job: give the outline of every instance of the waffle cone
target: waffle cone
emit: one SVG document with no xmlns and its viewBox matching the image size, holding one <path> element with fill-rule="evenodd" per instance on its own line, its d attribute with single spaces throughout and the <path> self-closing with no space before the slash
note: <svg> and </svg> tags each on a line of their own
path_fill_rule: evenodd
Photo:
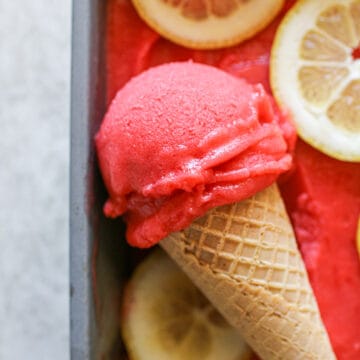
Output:
<svg viewBox="0 0 360 360">
<path fill-rule="evenodd" d="M 273 185 L 251 198 L 238 203 L 214 208 L 183 231 L 173 233 L 159 243 L 179 265 L 232 325 L 240 330 L 243 337 L 263 360 L 279 359 L 283 360 L 312 359 L 330 360 L 335 358 L 316 303 L 299 250 L 277 186 Z"/>
</svg>

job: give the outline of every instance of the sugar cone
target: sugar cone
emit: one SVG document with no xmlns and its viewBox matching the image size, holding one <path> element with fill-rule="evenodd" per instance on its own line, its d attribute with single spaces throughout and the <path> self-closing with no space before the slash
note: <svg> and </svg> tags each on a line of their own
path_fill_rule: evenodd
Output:
<svg viewBox="0 0 360 360">
<path fill-rule="evenodd" d="M 172 234 L 159 243 L 179 265 L 232 325 L 237 328 L 248 343 L 263 360 L 279 359 L 283 360 L 308 359 L 330 360 L 335 358 L 316 303 L 299 250 L 277 186 L 273 185 L 251 198 L 235 204 L 215 208 L 184 230 Z"/>
</svg>

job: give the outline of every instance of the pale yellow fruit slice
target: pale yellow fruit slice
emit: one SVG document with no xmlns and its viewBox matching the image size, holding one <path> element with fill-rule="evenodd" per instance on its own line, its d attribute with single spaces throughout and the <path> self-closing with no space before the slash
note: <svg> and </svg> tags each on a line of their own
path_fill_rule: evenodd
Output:
<svg viewBox="0 0 360 360">
<path fill-rule="evenodd" d="M 235 360 L 246 360 L 250 359 L 252 352 L 236 330 L 230 327 L 221 316 L 170 258 L 162 250 L 156 250 L 137 268 L 126 289 L 124 297 L 121 326 L 124 340 L 131 360 Z"/>
<path fill-rule="evenodd" d="M 332 157 L 348 161 L 360 161 L 360 60 L 358 56 L 360 41 L 360 0 L 299 0 L 282 20 L 277 32 L 271 54 L 270 68 L 271 86 L 277 100 L 292 116 L 300 136 L 306 141 L 321 151 Z"/>
<path fill-rule="evenodd" d="M 164 37 L 176 43 L 189 48 L 206 49 L 212 49 L 225 47 L 233 45 L 251 37 L 268 25 L 271 21 L 278 13 L 283 6 L 284 0 L 170 0 L 132 0 L 133 3 L 140 17 L 152 28 Z"/>
</svg>

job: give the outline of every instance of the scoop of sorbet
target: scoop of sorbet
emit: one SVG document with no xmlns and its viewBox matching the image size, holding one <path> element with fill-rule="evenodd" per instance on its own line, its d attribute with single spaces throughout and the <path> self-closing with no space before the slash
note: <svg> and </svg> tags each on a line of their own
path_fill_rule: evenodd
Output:
<svg viewBox="0 0 360 360">
<path fill-rule="evenodd" d="M 295 137 L 294 128 L 275 106 L 272 98 L 266 93 L 261 85 L 251 85 L 211 66 L 187 62 L 162 65 L 152 68 L 134 78 L 118 92 L 109 108 L 96 138 L 96 143 L 99 162 L 104 181 L 109 193 L 109 198 L 104 207 L 105 214 L 110 217 L 124 216 L 127 226 L 127 240 L 132 246 L 147 247 L 155 244 L 172 232 L 185 228 L 196 218 L 202 215 L 210 208 L 242 200 L 261 190 L 275 181 L 277 177 L 291 166 L 291 152 Z"/>
</svg>

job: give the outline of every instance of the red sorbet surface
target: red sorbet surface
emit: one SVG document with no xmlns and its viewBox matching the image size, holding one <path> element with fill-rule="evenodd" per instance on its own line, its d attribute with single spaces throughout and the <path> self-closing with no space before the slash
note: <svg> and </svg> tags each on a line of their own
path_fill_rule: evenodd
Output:
<svg viewBox="0 0 360 360">
<path fill-rule="evenodd" d="M 270 51 L 275 32 L 282 17 L 294 1 L 289 1 L 281 13 L 266 29 L 250 40 L 237 46 L 224 49 L 208 51 L 188 49 L 177 45 L 161 37 L 147 26 L 138 16 L 130 0 L 109 0 L 107 11 L 107 42 L 106 46 L 107 52 L 107 94 L 108 104 L 112 100 L 119 89 L 123 86 L 134 76 L 150 67 L 169 62 L 190 60 L 215 66 L 236 76 L 241 77 L 254 84 L 262 83 L 265 89 L 270 92 L 269 79 L 269 63 Z"/>
<path fill-rule="evenodd" d="M 297 238 L 323 318 L 337 356 L 339 360 L 360 360 L 360 262 L 355 245 L 355 233 L 357 219 L 360 213 L 360 164 L 346 163 L 329 158 L 299 140 L 296 151 L 296 166 L 294 171 L 281 186 L 283 196 L 293 223 Z M 148 68 L 165 62 L 182 61 L 190 59 L 218 67 L 234 75 L 245 78 L 251 83 L 262 83 L 265 89 L 269 91 L 269 55 L 274 35 L 280 19 L 294 1 L 288 1 L 282 14 L 269 26 L 255 37 L 244 43 L 231 48 L 213 51 L 197 51 L 177 46 L 162 38 L 146 26 L 137 15 L 129 0 L 109 0 L 107 12 L 107 99 L 109 104 L 116 93 L 130 78 Z"/>
<path fill-rule="evenodd" d="M 295 232 L 320 309 L 324 322 L 329 333 L 332 344 L 339 359 L 354 360 L 360 359 L 360 258 L 356 248 L 356 231 L 358 218 L 360 214 L 360 164 L 339 161 L 328 157 L 303 142 L 299 141 L 296 148 L 295 165 L 295 171 L 288 180 L 282 184 L 281 188 L 294 228 Z"/>
</svg>

